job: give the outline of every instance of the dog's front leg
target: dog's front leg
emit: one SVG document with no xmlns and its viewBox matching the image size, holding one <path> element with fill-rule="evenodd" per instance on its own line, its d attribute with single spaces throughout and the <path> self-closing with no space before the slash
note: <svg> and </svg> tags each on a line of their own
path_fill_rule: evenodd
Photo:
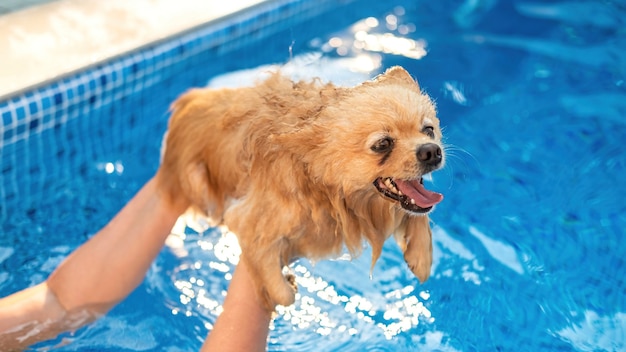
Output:
<svg viewBox="0 0 626 352">
<path fill-rule="evenodd" d="M 265 249 L 260 248 L 253 245 L 249 247 L 242 244 L 242 260 L 245 260 L 252 277 L 254 278 L 258 294 L 264 306 L 270 311 L 274 311 L 276 305 L 288 306 L 294 303 L 296 290 L 295 278 L 291 275 L 284 277 L 282 270 L 285 262 L 283 256 L 286 245 L 283 240 L 279 240 L 276 244 L 270 246 Z"/>
<path fill-rule="evenodd" d="M 396 231 L 395 236 L 397 241 L 404 253 L 404 258 L 409 267 L 414 274 L 422 283 L 427 280 L 430 275 L 432 260 L 432 235 L 428 216 L 407 216 Z"/>
</svg>

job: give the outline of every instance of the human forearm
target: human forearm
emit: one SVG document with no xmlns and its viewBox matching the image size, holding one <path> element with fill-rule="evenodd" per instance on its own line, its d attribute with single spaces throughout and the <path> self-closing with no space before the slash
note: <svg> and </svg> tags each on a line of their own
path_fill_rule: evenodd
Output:
<svg viewBox="0 0 626 352">
<path fill-rule="evenodd" d="M 0 299 L 0 350 L 20 350 L 38 341 L 51 338 L 64 331 L 75 329 L 95 319 L 107 311 L 131 292 L 143 279 L 151 263 L 157 255 L 180 213 L 184 210 L 163 200 L 154 183 L 151 179 L 101 231 L 67 257 L 45 282 Z"/>
<path fill-rule="evenodd" d="M 237 267 L 231 281 L 223 307 L 224 309 L 202 347 L 202 352 L 219 351 L 225 352 L 236 351 L 266 351 L 267 340 L 272 313 L 266 310 L 260 302 L 251 278 L 244 262 L 242 260 Z"/>
<path fill-rule="evenodd" d="M 156 189 L 154 181 L 150 180 L 109 223 L 92 238 L 67 257 L 63 262 L 48 278 L 47 284 L 57 298 L 59 302 L 66 310 L 85 309 L 101 313 L 105 312 L 129 294 L 143 279 L 151 263 L 159 252 L 177 218 L 183 210 L 173 208 L 161 198 Z"/>
<path fill-rule="evenodd" d="M 52 292 L 48 289 L 47 284 L 43 283 L 11 295 L 0 300 L 0 350 L 20 350 L 42 338 L 48 338 L 53 337 L 61 331 L 60 325 L 66 315 L 65 310 L 58 303 Z M 47 332 L 43 334 L 36 334 L 38 338 L 28 338 L 32 331 L 43 325 L 45 323 Z"/>
</svg>

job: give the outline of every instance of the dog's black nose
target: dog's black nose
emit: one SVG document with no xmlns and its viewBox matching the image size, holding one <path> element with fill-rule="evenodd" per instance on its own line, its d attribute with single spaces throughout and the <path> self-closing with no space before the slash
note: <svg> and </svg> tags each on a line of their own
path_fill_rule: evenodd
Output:
<svg viewBox="0 0 626 352">
<path fill-rule="evenodd" d="M 432 143 L 428 143 L 419 147 L 417 151 L 417 156 L 418 160 L 425 164 L 429 165 L 434 166 L 438 164 L 442 161 L 442 151 L 440 147 L 436 144 Z"/>
</svg>

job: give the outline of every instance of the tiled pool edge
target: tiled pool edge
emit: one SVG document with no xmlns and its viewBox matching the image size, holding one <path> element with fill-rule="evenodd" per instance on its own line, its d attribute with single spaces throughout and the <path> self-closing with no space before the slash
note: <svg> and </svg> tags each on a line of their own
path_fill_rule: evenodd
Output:
<svg viewBox="0 0 626 352">
<path fill-rule="evenodd" d="M 293 23 L 305 20 L 325 11 L 355 1 L 351 0 L 336 1 L 328 0 L 277 0 L 271 2 L 258 4 L 246 10 L 206 24 L 177 36 L 160 41 L 97 65 L 72 74 L 55 82 L 18 94 L 0 102 L 0 114 L 2 121 L 0 128 L 0 147 L 12 144 L 28 138 L 32 133 L 38 133 L 79 117 L 86 106 L 100 106 L 117 97 L 132 93 L 153 85 L 163 80 L 169 67 L 198 53 L 207 50 L 220 52 L 227 52 L 263 38 Z"/>
</svg>

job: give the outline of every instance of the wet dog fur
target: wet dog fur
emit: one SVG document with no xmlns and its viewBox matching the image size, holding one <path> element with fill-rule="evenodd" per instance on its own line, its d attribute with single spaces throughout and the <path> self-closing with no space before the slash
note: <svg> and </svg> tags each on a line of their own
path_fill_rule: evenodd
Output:
<svg viewBox="0 0 626 352">
<path fill-rule="evenodd" d="M 402 68 L 394 67 L 372 80 L 349 89 L 315 81 L 294 82 L 278 73 L 252 87 L 232 89 L 191 89 L 173 103 L 162 163 L 157 173 L 157 185 L 171 203 L 193 207 L 219 224 L 224 224 L 237 235 L 242 251 L 241 260 L 245 261 L 267 310 L 274 310 L 276 304 L 291 305 L 295 298 L 294 281 L 283 275 L 283 268 L 296 258 L 305 257 L 315 260 L 340 255 L 345 247 L 353 255 L 359 255 L 366 240 L 372 248 L 372 267 L 380 255 L 384 241 L 393 234 L 404 253 L 404 258 L 412 272 L 423 282 L 429 277 L 432 259 L 431 231 L 427 214 L 433 205 L 420 203 L 436 203 L 438 195 L 426 190 L 428 201 L 423 200 L 416 205 L 405 195 L 398 194 L 399 182 L 419 189 L 422 176 L 441 167 L 444 162 L 441 132 L 434 105 L 428 96 L 422 93 L 416 81 Z"/>
</svg>

